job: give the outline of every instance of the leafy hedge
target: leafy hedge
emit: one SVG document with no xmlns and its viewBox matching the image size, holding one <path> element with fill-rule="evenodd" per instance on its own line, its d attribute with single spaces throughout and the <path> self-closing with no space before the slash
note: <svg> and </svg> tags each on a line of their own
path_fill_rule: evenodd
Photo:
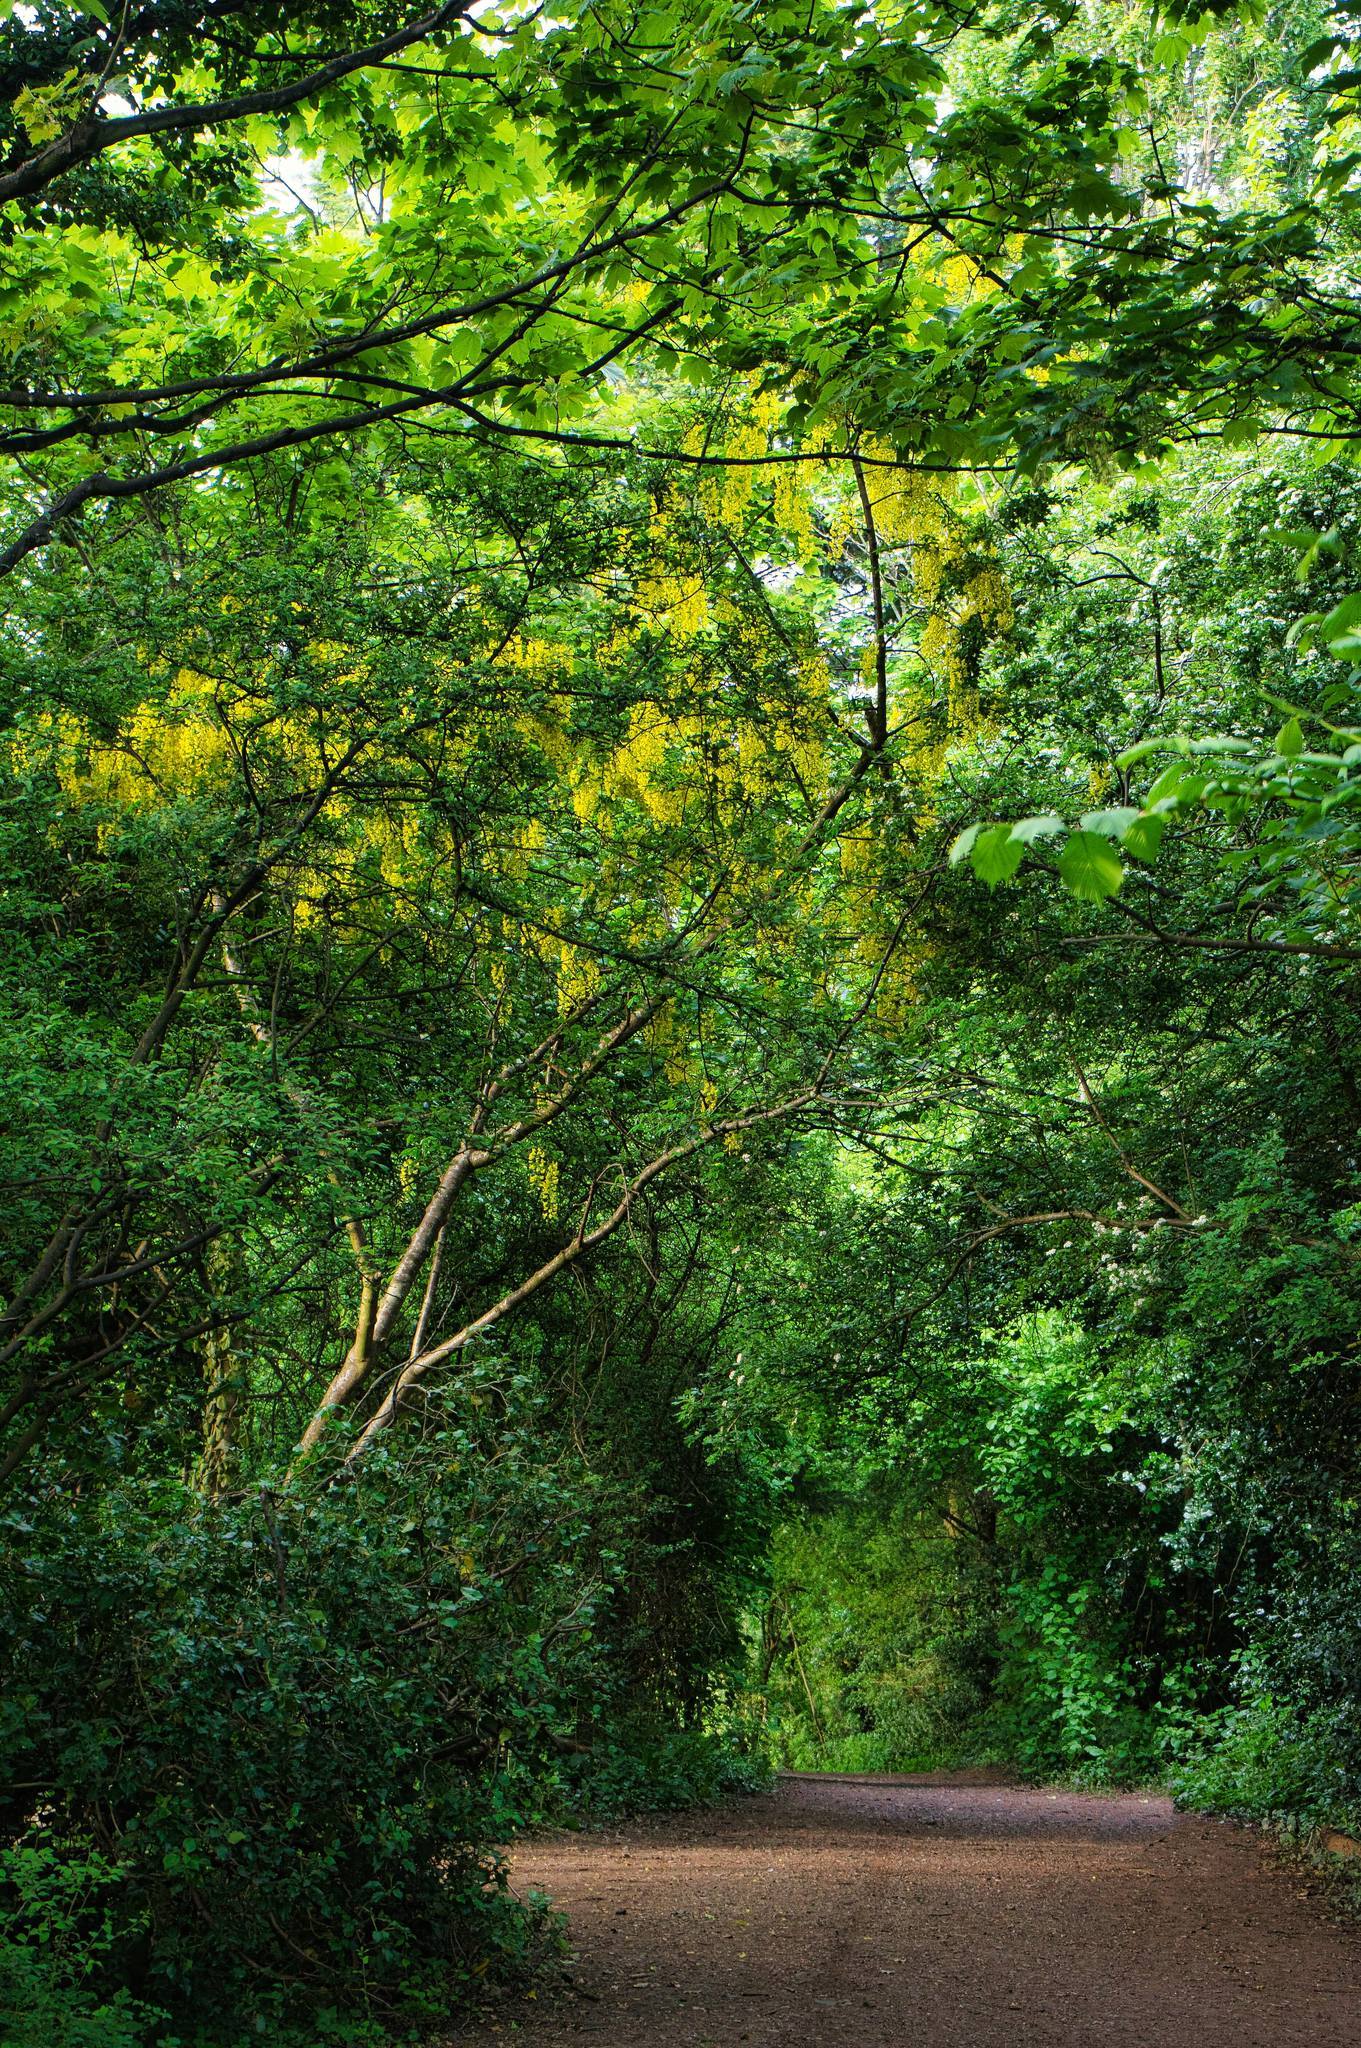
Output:
<svg viewBox="0 0 1361 2048">
<path fill-rule="evenodd" d="M 34 2004 L 35 1954 L 47 1948 L 59 1980 L 59 1935 L 84 1958 L 83 2011 L 121 1990 L 223 2040 L 340 2002 L 348 2012 L 412 2015 L 447 2004 L 450 1988 L 521 1957 L 544 1935 L 544 1916 L 511 1896 L 493 1849 L 534 1813 L 561 1741 L 600 1682 L 595 1624 L 611 1580 L 592 1538 L 585 1477 L 568 1478 L 535 1455 L 531 1423 L 490 1425 L 466 1403 L 463 1422 L 401 1457 L 368 1459 L 361 1479 L 210 1504 L 173 1481 L 116 1485 L 94 1496 L 53 1491 L 5 1520 L 0 1622 L 4 1674 L 0 1764 L 11 1801 L 9 2002 Z"/>
</svg>

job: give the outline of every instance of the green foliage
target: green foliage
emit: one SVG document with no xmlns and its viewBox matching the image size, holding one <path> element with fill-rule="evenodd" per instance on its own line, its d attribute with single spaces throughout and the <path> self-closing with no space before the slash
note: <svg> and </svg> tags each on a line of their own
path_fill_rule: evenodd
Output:
<svg viewBox="0 0 1361 2048">
<path fill-rule="evenodd" d="M 1208 1812 L 1298 1828 L 1318 1824 L 1354 1824 L 1357 1809 L 1355 1777 L 1339 1769 L 1332 1728 L 1261 1692 L 1244 1705 L 1223 1710 L 1200 1729 L 1189 1753 L 1173 1772 L 1171 1781 L 1180 1803 Z"/>
<path fill-rule="evenodd" d="M 990 725 L 954 755 L 962 818 L 942 818 L 947 891 L 900 1054 L 940 1076 L 936 1101 L 879 1124 L 873 1153 L 849 1173 L 829 1233 L 856 1285 L 823 1313 L 824 1338 L 752 1369 L 818 1471 L 852 1471 L 942 1526 L 961 1518 L 993 1588 L 980 1615 L 994 1647 L 984 1709 L 968 1711 L 966 1753 L 1102 1783 L 1182 1772 L 1188 1798 L 1346 1824 L 1361 1776 L 1355 1737 L 1355 1326 L 1358 1313 L 1354 861 L 1346 826 L 1317 809 L 1339 766 L 1275 741 L 1284 705 L 1311 703 L 1336 723 L 1353 684 L 1332 651 L 1292 627 L 1344 603 L 1356 564 L 1356 483 L 1351 469 L 1284 458 L 1269 472 L 1235 473 L 1222 458 L 1169 474 L 1156 497 L 1087 483 L 1010 529 L 1021 599 L 1015 642 L 994 648 L 979 684 Z M 1020 870 L 1010 889 L 979 888 L 970 870 L 984 830 L 963 820 L 1007 815 L 1008 794 L 1027 815 L 1011 841 L 1035 866 L 1060 866 L 1064 817 L 1124 867 L 1118 899 L 1083 903 Z M 877 1639 L 877 1566 L 843 1588 L 835 1621 L 810 1611 L 804 1665 L 821 1672 L 824 1643 Z M 1152 810 L 1139 810 L 1129 779 L 1192 720 L 1229 738 L 1186 744 Z M 813 1719 L 791 1663 L 781 1663 L 782 1741 L 814 1759 Z M 1186 772 L 1200 777 L 1193 807 L 1156 811 Z M 1297 534 L 1329 535 L 1302 584 Z M 1241 775 L 1241 802 L 1201 803 L 1211 772 L 1221 789 Z M 813 1688 L 830 1725 L 837 1685 Z M 959 1756 L 950 1741 L 898 1754 Z"/>
<path fill-rule="evenodd" d="M 46 2048 L 57 2039 L 76 2048 L 143 2048 L 160 2030 L 167 2016 L 135 1998 L 117 1975 L 127 1943 L 142 1931 L 115 1918 L 124 1872 L 97 1851 L 70 1849 L 43 1837 L 6 1848 L 0 1856 L 0 2028 L 10 2048 Z M 98 1987 L 112 1976 L 113 1982 L 102 1997 Z"/>
<path fill-rule="evenodd" d="M 803 1515 L 777 1530 L 762 1650 L 770 1707 L 771 1739 L 778 1761 L 792 1769 L 920 1771 L 976 1760 L 990 1743 L 984 1722 L 996 1666 L 995 1575 L 992 1562 L 943 1522 L 881 1484 L 849 1503 L 812 1499 Z"/>
<path fill-rule="evenodd" d="M 1189 1794 L 1230 1810 L 1349 1814 L 1361 1779 L 1357 1665 L 1358 835 L 1357 104 L 1352 38 L 1321 6 L 1023 9 L 566 0 L 547 14 L 312 1 L 301 9 L 72 7 L 0 10 L 0 557 L 8 625 L 0 660 L 0 1471 L 4 1519 L 0 1993 L 11 2033 L 123 2048 L 163 2030 L 378 2041 L 553 1945 L 551 1922 L 509 1895 L 499 1856 L 522 1827 L 721 1796 L 781 1760 L 866 1768 L 984 1758 L 1111 1782 L 1183 1764 Z"/>
<path fill-rule="evenodd" d="M 1297 1522 L 1285 1500 L 1275 1506 L 1277 1541 L 1272 1573 L 1258 1581 L 1248 1643 L 1234 1666 L 1232 1704 L 1195 1731 L 1173 1781 L 1182 1801 L 1211 1810 L 1300 1827 L 1328 1825 L 1356 1830 L 1361 1824 L 1361 1673 L 1358 1669 L 1357 1531 L 1351 1502 L 1339 1527 L 1311 1514 Z"/>
<path fill-rule="evenodd" d="M 605 1821 L 640 1812 L 678 1810 L 767 1789 L 772 1773 L 753 1699 L 727 1700 L 721 1696 L 711 1704 L 702 1727 L 678 1727 L 657 1717 L 620 1721 L 588 1755 L 563 1757 L 554 1782 L 545 1788 L 544 1816 L 557 1824 L 573 1826 Z"/>
<path fill-rule="evenodd" d="M 1203 17 L 1167 30 L 1125 5 L 1023 24 L 1009 6 L 987 6 L 964 22 L 935 0 L 869 18 L 835 5 L 740 7 L 727 0 L 679 0 L 644 13 L 565 0 L 549 26 L 452 5 L 421 14 L 311 0 L 283 38 L 269 10 L 194 8 L 118 26 L 105 8 L 54 8 L 3 22 L 0 193 L 13 225 L 0 291 L 0 347 L 12 365 L 0 441 L 16 486 L 1 568 L 14 569 L 74 518 L 313 444 L 329 455 L 324 489 L 344 496 L 348 437 L 390 430 L 621 449 L 632 421 L 591 416 L 622 362 L 642 386 L 677 369 L 711 397 L 736 373 L 757 372 L 793 438 L 833 425 L 842 455 L 874 435 L 906 461 L 1039 469 L 1083 460 L 1137 466 L 1210 432 L 1249 449 L 1283 410 L 1318 436 L 1354 434 L 1350 297 L 1327 241 L 1350 211 L 1354 96 L 1318 92 L 1309 61 L 1330 21 L 1308 0 L 1269 25 Z M 114 83 L 117 110 L 91 120 L 89 104 Z M 906 163 L 930 164 L 930 193 L 902 173 Z M 664 431 L 646 439 L 657 455 L 679 445 Z"/>
<path fill-rule="evenodd" d="M 454 1986 L 530 1951 L 536 1916 L 512 1898 L 490 1849 L 545 1806 L 555 1736 L 588 1714 L 601 1680 L 600 1630 L 614 1574 L 593 1533 L 590 1481 L 542 1462 L 520 1391 L 486 1379 L 471 1383 L 455 1416 L 412 1457 L 376 1460 L 354 1483 L 318 1493 L 264 1491 L 208 1505 L 171 1482 L 115 1484 L 91 1502 L 52 1491 L 7 1518 L 4 1764 L 36 1846 L 17 1850 L 16 1873 L 51 1871 L 50 1919 L 89 1866 L 106 1907 L 90 1971 L 108 1989 L 130 1983 L 218 2039 L 340 1999 L 381 2014 L 436 2011 Z"/>
<path fill-rule="evenodd" d="M 1149 1513 L 1159 1460 L 1151 1445 L 1165 1375 L 1151 1357 L 1113 1374 L 1077 1325 L 1044 1311 L 943 1380 L 933 1398 L 913 1406 L 913 1455 L 854 1505 L 785 1535 L 776 1553 L 776 1621 L 767 1628 L 780 1660 L 781 1754 L 806 1767 L 919 1769 L 1003 1759 L 1036 1776 L 1077 1775 L 1091 1782 L 1127 1782 L 1157 1775 L 1203 1684 L 1190 1628 L 1158 1613 L 1159 1520 Z"/>
</svg>

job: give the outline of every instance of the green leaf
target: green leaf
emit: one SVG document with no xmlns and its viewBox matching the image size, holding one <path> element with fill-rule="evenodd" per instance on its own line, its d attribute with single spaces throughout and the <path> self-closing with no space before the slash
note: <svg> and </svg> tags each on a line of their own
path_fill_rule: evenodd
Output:
<svg viewBox="0 0 1361 2048">
<path fill-rule="evenodd" d="M 1147 793 L 1145 800 L 1146 809 L 1193 789 L 1197 794 L 1205 779 L 1188 768 L 1184 762 L 1178 761 L 1170 765 L 1155 781 Z"/>
<path fill-rule="evenodd" d="M 1151 738 L 1143 741 L 1121 752 L 1116 758 L 1116 766 L 1125 769 L 1156 753 L 1165 751 L 1170 747 L 1176 746 L 1176 742 L 1165 738 Z"/>
<path fill-rule="evenodd" d="M 1004 824 L 990 827 L 979 836 L 972 850 L 972 865 L 976 876 L 991 887 L 1010 878 L 1020 865 L 1024 855 L 1024 843 L 1012 837 L 1011 827 Z"/>
<path fill-rule="evenodd" d="M 951 866 L 957 865 L 969 855 L 983 828 L 981 824 L 975 823 L 960 833 L 951 846 L 948 858 Z"/>
<path fill-rule="evenodd" d="M 1055 814 L 1046 814 L 1022 819 L 1011 826 L 1010 830 L 1012 839 L 1028 845 L 1039 839 L 1056 834 L 1064 830 L 1064 820 Z"/>
<path fill-rule="evenodd" d="M 1095 832 L 1080 830 L 1071 835 L 1060 857 L 1059 870 L 1061 878 L 1070 891 L 1082 901 L 1098 902 L 1119 892 L 1124 872 L 1123 865 L 1106 838 Z"/>
<path fill-rule="evenodd" d="M 1288 759 L 1294 759 L 1303 752 L 1304 746 L 1302 730 L 1298 719 L 1292 716 L 1282 727 L 1276 736 L 1275 747 L 1278 753 Z"/>
<path fill-rule="evenodd" d="M 1346 36 L 1340 33 L 1333 33 L 1322 37 L 1309 44 L 1295 61 L 1299 75 L 1305 77 L 1314 69 L 1330 60 L 1335 50 L 1347 48 Z"/>
<path fill-rule="evenodd" d="M 1343 656 L 1361 653 L 1361 593 L 1353 593 L 1339 602 L 1324 618 L 1320 629 L 1322 637 L 1334 655 Z"/>
<path fill-rule="evenodd" d="M 1081 830 L 1114 839 L 1120 839 L 1141 815 L 1139 807 L 1123 806 L 1086 813 L 1079 821 Z"/>
<path fill-rule="evenodd" d="M 1140 813 L 1122 836 L 1121 843 L 1136 858 L 1149 862 L 1155 859 L 1159 850 L 1166 823 L 1165 815 Z"/>
</svg>

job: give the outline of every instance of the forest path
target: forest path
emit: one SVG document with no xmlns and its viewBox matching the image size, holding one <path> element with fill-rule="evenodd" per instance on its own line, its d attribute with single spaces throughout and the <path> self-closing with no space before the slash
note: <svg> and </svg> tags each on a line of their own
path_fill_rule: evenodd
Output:
<svg viewBox="0 0 1361 2048">
<path fill-rule="evenodd" d="M 456 2039 L 462 2048 L 583 2040 L 614 2048 L 1038 2048 L 1322 2048 L 1361 2041 L 1361 1933 L 1338 1927 L 1246 1830 L 1178 1815 L 1164 1797 L 1088 1796 L 1016 1788 L 979 1773 L 922 1779 L 803 1777 L 783 1780 L 772 1793 L 728 1808 L 536 1843 L 515 1857 L 513 1882 L 546 1890 L 570 1916 L 578 1993 L 544 1994 L 536 2005 L 513 2000 Z"/>
</svg>

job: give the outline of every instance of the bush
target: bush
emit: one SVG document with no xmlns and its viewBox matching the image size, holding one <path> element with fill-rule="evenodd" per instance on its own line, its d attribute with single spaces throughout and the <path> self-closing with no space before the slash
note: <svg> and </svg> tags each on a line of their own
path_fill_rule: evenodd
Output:
<svg viewBox="0 0 1361 2048">
<path fill-rule="evenodd" d="M 97 2048 L 140 2048 L 165 2017 L 134 1998 L 124 1986 L 103 1997 L 92 1987 L 127 1933 L 118 1924 L 109 1894 L 117 1894 L 123 1872 L 100 1855 L 39 1840 L 0 1852 L 0 1896 L 5 1904 L 0 1930 L 0 2037 L 8 2048 Z"/>
<path fill-rule="evenodd" d="M 1276 1819 L 1306 1825 L 1339 1818 L 1325 1790 L 1332 1759 L 1324 1732 L 1294 1710 L 1264 1695 L 1209 1719 L 1172 1780 L 1178 1803 L 1203 1811 L 1264 1820 Z"/>
<path fill-rule="evenodd" d="M 492 1426 L 469 1404 L 464 1425 L 325 1487 L 208 1504 L 180 1484 L 112 1485 L 96 1500 L 55 1490 L 6 1522 L 0 1620 L 4 1675 L 0 1759 L 5 1783 L 25 1788 L 8 1814 L 10 1891 L 24 1886 L 29 1933 L 10 1945 L 7 1996 L 38 2012 L 82 1981 L 87 2011 L 107 2000 L 99 2048 L 135 2039 L 136 1998 L 143 1997 L 216 2040 L 238 2040 L 325 2004 L 382 2015 L 447 2009 L 451 1989 L 525 1956 L 543 1934 L 543 1917 L 510 1897 L 494 1851 L 542 1802 L 556 1735 L 598 1685 L 594 1615 L 608 1587 L 592 1551 L 585 1486 L 536 1458 L 530 1424 Z M 32 1955 L 92 1916 L 74 1902 L 87 1879 L 100 1903 L 77 1973 L 33 1975 Z"/>
<path fill-rule="evenodd" d="M 615 1818 L 644 1811 L 671 1811 L 715 1802 L 731 1794 L 758 1792 L 770 1785 L 771 1769 L 762 1734 L 754 1722 L 721 1713 L 710 1728 L 677 1728 L 653 1719 L 624 1722 L 594 1749 L 565 1761 L 556 1798 L 546 1809 L 544 1818 L 570 1825 Z"/>
</svg>

